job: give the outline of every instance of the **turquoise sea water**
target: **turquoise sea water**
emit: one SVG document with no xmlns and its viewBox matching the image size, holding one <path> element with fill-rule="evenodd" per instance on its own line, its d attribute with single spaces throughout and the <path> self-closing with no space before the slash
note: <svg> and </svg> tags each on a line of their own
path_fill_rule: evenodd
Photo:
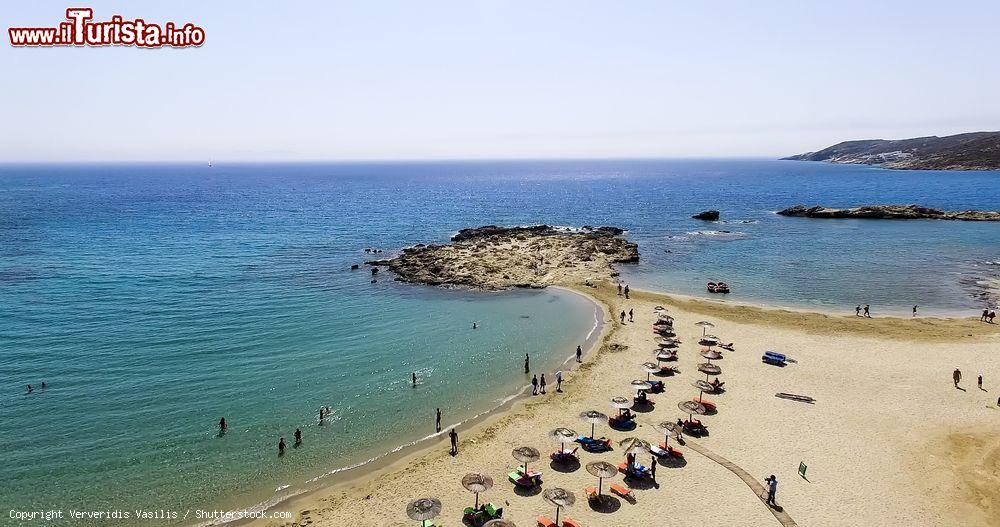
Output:
<svg viewBox="0 0 1000 527">
<path fill-rule="evenodd" d="M 734 288 L 732 299 L 848 311 L 857 303 L 871 303 L 875 312 L 907 312 L 914 303 L 927 313 L 975 313 L 984 303 L 978 283 L 1000 274 L 1000 223 L 809 220 L 776 216 L 773 211 L 798 203 L 844 206 L 872 203 L 917 203 L 949 209 L 1000 208 L 1000 173 L 896 172 L 865 167 L 754 160 L 690 161 L 494 162 L 297 165 L 158 165 L 0 166 L 0 443 L 5 459 L 0 495 L 3 509 L 79 508 L 164 509 L 250 505 L 307 487 L 310 480 L 432 433 L 434 407 L 444 408 L 446 425 L 490 408 L 527 382 L 520 370 L 524 352 L 531 353 L 536 370 L 552 372 L 594 326 L 593 306 L 575 295 L 553 290 L 490 294 L 398 284 L 349 267 L 366 259 L 365 246 L 392 250 L 415 243 L 440 242 L 460 228 L 484 224 L 618 225 L 640 244 L 641 263 L 623 268 L 625 279 L 635 285 L 701 295 L 706 280 L 727 280 Z M 279 435 L 290 443 L 295 427 L 302 427 L 305 443 L 280 459 L 274 454 Z M 695 221 L 689 215 L 711 207 L 724 211 L 721 224 Z M 321 404 L 335 411 L 323 428 L 315 422 Z M 23 386 L 44 381 L 51 387 L 26 397 Z M 230 434 L 216 438 L 216 422 L 225 414 Z M 414 370 L 422 381 L 414 390 L 407 379 Z"/>
</svg>

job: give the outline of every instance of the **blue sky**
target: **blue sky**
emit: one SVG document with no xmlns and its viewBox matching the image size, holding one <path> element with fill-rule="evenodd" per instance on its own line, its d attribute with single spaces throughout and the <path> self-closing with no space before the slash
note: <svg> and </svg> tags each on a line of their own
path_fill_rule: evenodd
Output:
<svg viewBox="0 0 1000 527">
<path fill-rule="evenodd" d="M 342 1 L 252 2 L 207 1 L 62 3 L 39 0 L 7 3 L 0 14 L 3 26 L 57 25 L 68 5 L 93 7 L 99 21 L 116 14 L 156 22 L 193 22 L 206 28 L 207 44 L 197 49 L 75 48 L 27 49 L 0 44 L 0 161 L 133 160 L 277 160 L 776 156 L 816 149 L 844 139 L 905 137 L 1000 129 L 1000 1 L 667 1 Z"/>
</svg>

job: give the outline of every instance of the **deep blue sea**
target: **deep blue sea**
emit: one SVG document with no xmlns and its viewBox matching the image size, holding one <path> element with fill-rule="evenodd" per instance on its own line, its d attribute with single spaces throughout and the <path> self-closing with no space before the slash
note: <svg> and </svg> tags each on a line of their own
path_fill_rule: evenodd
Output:
<svg viewBox="0 0 1000 527">
<path fill-rule="evenodd" d="M 4 453 L 0 498 L 3 508 L 186 508 L 249 505 L 306 488 L 324 475 L 433 433 L 433 409 L 443 407 L 446 426 L 491 408 L 526 384 L 520 361 L 530 352 L 535 371 L 553 372 L 594 327 L 594 306 L 573 294 L 552 290 L 488 294 L 401 284 L 349 267 L 372 257 L 364 247 L 383 248 L 382 258 L 409 244 L 446 241 L 459 228 L 488 224 L 616 225 L 640 245 L 641 263 L 621 269 L 631 285 L 701 296 L 707 280 L 726 280 L 734 288 L 730 299 L 851 313 L 856 303 L 871 303 L 874 314 L 910 312 L 975 314 L 983 306 L 982 285 L 1000 275 L 1000 224 L 932 221 L 814 220 L 776 216 L 774 211 L 798 203 L 846 206 L 875 203 L 916 203 L 948 209 L 1000 209 L 1000 172 L 895 172 L 870 167 L 759 160 L 582 161 L 255 165 L 0 165 L 0 448 Z M 723 211 L 721 223 L 698 222 L 689 216 L 709 207 Z M 321 404 L 334 412 L 321 428 L 316 421 Z M 296 426 L 305 433 L 302 447 L 290 448 Z M 219 416 L 229 419 L 229 434 L 216 436 Z M 285 457 L 274 455 L 281 435 L 290 445 Z M 408 383 L 411 371 L 421 379 L 416 389 Z"/>
</svg>

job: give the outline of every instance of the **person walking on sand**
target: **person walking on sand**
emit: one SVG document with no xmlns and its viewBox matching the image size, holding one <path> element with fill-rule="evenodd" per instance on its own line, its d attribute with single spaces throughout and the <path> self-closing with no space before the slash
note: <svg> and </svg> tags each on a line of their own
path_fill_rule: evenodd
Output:
<svg viewBox="0 0 1000 527">
<path fill-rule="evenodd" d="M 530 359 L 529 354 L 526 353 L 524 363 L 524 373 L 527 374 L 530 372 Z"/>
<path fill-rule="evenodd" d="M 278 452 L 279 456 L 280 456 L 284 455 L 285 451 L 285 442 L 283 437 L 282 436 L 279 440 L 278 447 Z"/>
<path fill-rule="evenodd" d="M 986 321 L 989 314 L 989 309 L 987 308 L 985 309 L 984 309 L 981 315 L 981 319 L 980 320 L 981 322 L 985 322 Z"/>
<path fill-rule="evenodd" d="M 633 309 L 630 308 L 628 312 L 628 316 L 630 324 L 632 321 L 633 323 Z"/>
<path fill-rule="evenodd" d="M 622 295 L 622 284 L 619 282 L 617 287 L 618 289 L 617 295 L 620 296 Z"/>
<path fill-rule="evenodd" d="M 916 305 L 914 305 L 912 311 L 912 317 L 915 317 L 917 313 L 917 310 L 918 306 Z"/>
<path fill-rule="evenodd" d="M 576 359 L 577 363 L 581 363 L 582 361 L 582 348 L 579 344 L 576 349 Z"/>
<path fill-rule="evenodd" d="M 981 374 L 980 373 L 977 377 L 977 385 L 980 390 L 983 390 L 982 385 L 982 381 L 983 379 Z"/>
<path fill-rule="evenodd" d="M 628 284 L 626 284 L 624 288 L 624 295 L 625 299 L 629 299 L 629 295 L 630 289 Z"/>
<path fill-rule="evenodd" d="M 953 379 L 954 385 L 957 389 L 961 379 L 962 375 L 960 369 L 956 368 L 953 373 Z"/>
<path fill-rule="evenodd" d="M 220 418 L 219 425 L 219 435 L 223 435 L 227 432 L 228 426 L 227 422 L 224 416 Z"/>
<path fill-rule="evenodd" d="M 624 324 L 626 315 L 625 311 L 621 311 L 620 316 L 620 321 L 623 325 Z"/>
<path fill-rule="evenodd" d="M 856 316 L 859 317 L 861 316 L 861 306 L 860 304 L 856 306 Z"/>
<path fill-rule="evenodd" d="M 767 484 L 767 493 L 766 504 L 770 506 L 777 506 L 775 501 L 777 486 L 777 482 L 776 478 L 773 474 L 764 480 Z"/>
<path fill-rule="evenodd" d="M 540 393 L 545 395 L 546 391 L 546 382 L 545 375 L 546 374 L 542 373 L 539 381 L 540 389 Z"/>
<path fill-rule="evenodd" d="M 532 391 L 532 396 L 534 396 L 538 394 L 538 381 L 539 383 L 537 376 L 533 376 L 532 381 L 531 379 Z"/>
<path fill-rule="evenodd" d="M 457 443 L 458 435 L 454 427 L 449 431 L 449 435 L 451 446 L 451 450 L 450 452 L 452 456 L 457 455 L 458 451 Z"/>
<path fill-rule="evenodd" d="M 656 481 L 656 472 L 657 460 L 656 456 L 651 456 L 651 460 L 650 471 L 652 481 L 658 489 L 659 485 Z"/>
<path fill-rule="evenodd" d="M 435 422 L 436 433 L 439 433 L 441 430 L 441 416 L 442 416 L 440 408 L 437 408 L 436 411 L 436 424 Z"/>
<path fill-rule="evenodd" d="M 556 372 L 557 392 L 560 393 L 562 392 L 561 387 L 562 382 L 563 378 L 562 376 L 562 372 L 561 370 Z"/>
<path fill-rule="evenodd" d="M 868 304 L 867 303 L 864 307 L 864 317 L 869 318 L 871 318 L 870 309 L 870 305 Z"/>
</svg>

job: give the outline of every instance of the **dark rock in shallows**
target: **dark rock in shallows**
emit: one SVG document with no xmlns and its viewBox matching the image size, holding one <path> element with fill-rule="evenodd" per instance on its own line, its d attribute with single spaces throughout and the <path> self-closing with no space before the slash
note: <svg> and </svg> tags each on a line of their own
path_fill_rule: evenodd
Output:
<svg viewBox="0 0 1000 527">
<path fill-rule="evenodd" d="M 699 220 L 710 221 L 715 221 L 719 220 L 720 216 L 720 212 L 717 210 L 708 210 L 699 213 L 691 217 Z"/>
</svg>

